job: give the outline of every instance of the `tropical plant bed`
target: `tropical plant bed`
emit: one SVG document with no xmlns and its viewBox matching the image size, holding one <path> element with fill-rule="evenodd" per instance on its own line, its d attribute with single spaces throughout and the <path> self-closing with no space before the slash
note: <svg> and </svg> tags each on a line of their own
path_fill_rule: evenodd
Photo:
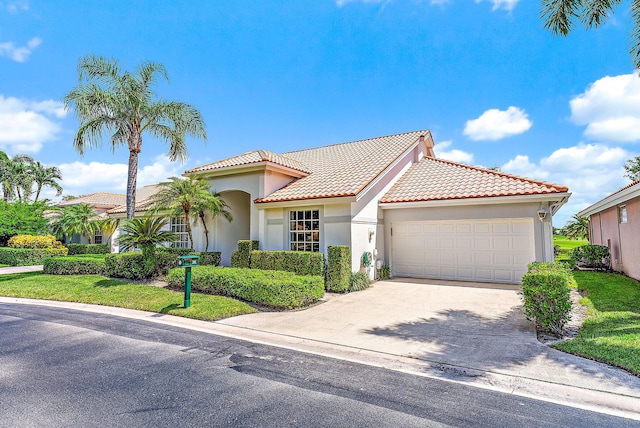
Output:
<svg viewBox="0 0 640 428">
<path fill-rule="evenodd" d="M 49 275 L 38 272 L 17 274 L 7 274 L 0 276 L 0 296 L 86 303 L 141 310 L 211 321 L 258 311 L 247 304 L 228 297 L 193 293 L 191 297 L 191 305 L 187 310 L 183 306 L 184 293 L 162 288 L 116 280 L 97 275 L 71 275 L 67 276 Z"/>
<path fill-rule="evenodd" d="M 579 291 L 585 295 L 579 302 L 587 307 L 587 315 L 579 335 L 573 339 L 553 346 L 559 350 L 619 367 L 640 376 L 640 282 L 619 274 L 598 272 L 576 271 L 574 275 Z"/>
</svg>

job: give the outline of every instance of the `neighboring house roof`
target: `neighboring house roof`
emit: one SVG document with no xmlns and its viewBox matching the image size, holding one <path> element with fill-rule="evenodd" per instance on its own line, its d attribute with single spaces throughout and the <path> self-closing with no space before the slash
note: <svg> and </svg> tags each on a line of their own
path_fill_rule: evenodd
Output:
<svg viewBox="0 0 640 428">
<path fill-rule="evenodd" d="M 241 166 L 261 163 L 265 162 L 293 169 L 302 172 L 306 174 L 310 173 L 306 166 L 296 160 L 286 156 L 280 155 L 264 150 L 257 150 L 226 159 L 198 167 L 185 171 L 185 174 L 190 174 Z"/>
<path fill-rule="evenodd" d="M 470 166 L 427 156 L 411 166 L 404 174 L 381 199 L 381 204 L 388 203 L 427 201 L 510 196 L 537 195 L 543 194 L 567 193 L 568 187 L 516 176 L 482 168 Z"/>
<path fill-rule="evenodd" d="M 632 182 L 628 185 L 623 187 L 579 212 L 577 216 L 589 216 L 596 213 L 620 204 L 622 204 L 629 200 L 640 196 L 640 180 Z"/>
<path fill-rule="evenodd" d="M 161 190 L 161 186 L 157 184 L 145 186 L 136 190 L 136 197 L 135 212 L 140 212 L 145 211 L 150 208 L 153 203 L 153 196 Z M 106 212 L 109 214 L 115 214 L 126 213 L 126 201 L 125 204 L 115 207 Z"/>
<path fill-rule="evenodd" d="M 105 192 L 94 193 L 58 203 L 57 206 L 66 206 L 84 204 L 95 206 L 114 206 L 121 205 L 126 203 L 126 196 L 122 194 L 118 194 Z"/>
<path fill-rule="evenodd" d="M 285 153 L 284 157 L 294 159 L 307 167 L 311 174 L 291 182 L 286 186 L 255 202 L 260 203 L 349 196 L 355 196 L 422 137 L 432 138 L 428 130 L 417 131 L 327 146 Z"/>
</svg>

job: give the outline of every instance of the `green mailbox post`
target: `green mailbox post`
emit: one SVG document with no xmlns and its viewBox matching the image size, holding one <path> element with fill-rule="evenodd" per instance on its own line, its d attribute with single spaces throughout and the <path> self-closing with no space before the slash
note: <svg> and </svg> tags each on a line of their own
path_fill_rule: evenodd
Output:
<svg viewBox="0 0 640 428">
<path fill-rule="evenodd" d="M 185 268 L 184 296 L 184 308 L 190 308 L 191 281 L 191 267 L 195 266 L 199 266 L 199 256 L 195 255 L 187 255 L 185 256 L 179 256 L 178 261 L 178 266 Z"/>
</svg>

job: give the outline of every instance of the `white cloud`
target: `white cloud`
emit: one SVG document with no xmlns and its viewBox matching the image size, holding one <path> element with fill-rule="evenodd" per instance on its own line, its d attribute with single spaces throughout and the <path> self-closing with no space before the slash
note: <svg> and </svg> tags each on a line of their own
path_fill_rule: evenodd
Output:
<svg viewBox="0 0 640 428">
<path fill-rule="evenodd" d="M 26 45 L 22 46 L 16 46 L 14 42 L 4 42 L 0 43 L 0 56 L 6 56 L 17 62 L 25 62 L 34 49 L 41 44 L 42 40 L 36 37 L 28 41 Z"/>
<path fill-rule="evenodd" d="M 126 188 L 128 169 L 128 165 L 124 163 L 109 163 L 95 162 L 85 163 L 78 161 L 58 165 L 62 173 L 62 179 L 61 184 L 64 189 L 64 193 L 75 196 L 99 192 L 126 193 Z M 154 158 L 153 163 L 139 168 L 137 178 L 137 187 L 153 184 L 163 181 L 172 176 L 180 176 L 184 169 L 178 162 L 171 162 L 167 156 L 160 155 Z M 53 199 L 53 194 L 44 196 Z"/>
<path fill-rule="evenodd" d="M 387 2 L 390 0 L 336 0 L 336 3 L 338 7 L 342 7 L 344 5 L 348 3 L 351 3 L 355 1 L 359 1 L 365 3 L 374 3 L 372 4 Z"/>
<path fill-rule="evenodd" d="M 25 1 L 10 1 L 8 2 L 0 2 L 0 9 L 5 9 L 12 14 L 15 14 L 22 11 L 27 11 L 29 8 L 29 4 Z"/>
<path fill-rule="evenodd" d="M 571 120 L 578 125 L 587 125 L 583 135 L 592 140 L 603 141 L 632 142 L 640 140 L 640 79 L 635 74 L 612 76 L 607 76 L 596 81 L 584 92 L 571 100 L 570 105 L 572 113 Z"/>
<path fill-rule="evenodd" d="M 32 101 L 10 97 L 6 98 L 0 94 L 0 143 L 0 150 L 7 150 L 14 153 L 21 152 L 35 153 L 39 151 L 44 142 L 55 139 L 60 129 L 60 125 L 55 119 L 64 117 L 66 113 L 62 104 L 53 100 L 39 101 Z"/>
<path fill-rule="evenodd" d="M 472 140 L 477 141 L 489 140 L 496 141 L 511 136 L 523 133 L 530 129 L 532 124 L 524 110 L 511 105 L 505 112 L 497 109 L 492 109 L 485 111 L 479 118 L 467 121 L 463 133 Z"/>
<path fill-rule="evenodd" d="M 456 149 L 446 150 L 452 145 L 452 141 L 445 141 L 435 144 L 434 148 L 434 152 L 437 157 L 443 159 L 461 163 L 470 164 L 473 162 L 473 154 Z"/>
<path fill-rule="evenodd" d="M 531 161 L 528 156 L 519 155 L 502 166 L 502 171 L 528 177 L 545 180 L 554 183 L 568 186 L 572 195 L 569 201 L 554 218 L 554 225 L 561 227 L 572 215 L 627 184 L 622 166 L 626 160 L 635 155 L 619 147 L 610 147 L 600 144 L 580 144 L 575 146 L 556 150 L 537 164 Z"/>
<path fill-rule="evenodd" d="M 515 7 L 518 4 L 519 0 L 475 0 L 476 4 L 484 1 L 488 1 L 492 3 L 492 10 L 495 11 L 500 9 L 508 11 L 512 11 Z"/>
</svg>

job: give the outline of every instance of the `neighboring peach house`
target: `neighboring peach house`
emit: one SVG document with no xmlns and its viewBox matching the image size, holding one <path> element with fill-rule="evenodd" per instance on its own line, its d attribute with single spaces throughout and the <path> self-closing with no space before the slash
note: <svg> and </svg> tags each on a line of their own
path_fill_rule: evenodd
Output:
<svg viewBox="0 0 640 428">
<path fill-rule="evenodd" d="M 261 250 L 299 250 L 327 252 L 329 245 L 348 245 L 352 250 L 352 271 L 361 270 L 363 253 L 372 253 L 374 265 L 390 264 L 393 276 L 493 282 L 519 283 L 530 261 L 553 261 L 552 216 L 570 198 L 567 187 L 439 159 L 433 151 L 434 142 L 429 131 L 424 130 L 278 154 L 258 150 L 187 170 L 185 176 L 193 175 L 204 178 L 229 206 L 234 219 L 231 223 L 222 218 L 207 219 L 210 236 L 210 250 L 221 251 L 223 265 L 229 265 L 231 253 L 236 250 L 238 240 L 247 239 L 258 240 Z M 205 243 L 202 225 L 193 225 L 195 250 L 204 250 Z M 106 211 L 111 216 L 124 216 L 124 206 Z"/>
<path fill-rule="evenodd" d="M 611 254 L 611 268 L 616 271 L 622 272 L 631 277 L 640 280 L 640 229 L 640 180 L 629 184 L 578 213 L 579 216 L 589 216 L 589 242 L 593 244 L 608 246 Z"/>
</svg>

